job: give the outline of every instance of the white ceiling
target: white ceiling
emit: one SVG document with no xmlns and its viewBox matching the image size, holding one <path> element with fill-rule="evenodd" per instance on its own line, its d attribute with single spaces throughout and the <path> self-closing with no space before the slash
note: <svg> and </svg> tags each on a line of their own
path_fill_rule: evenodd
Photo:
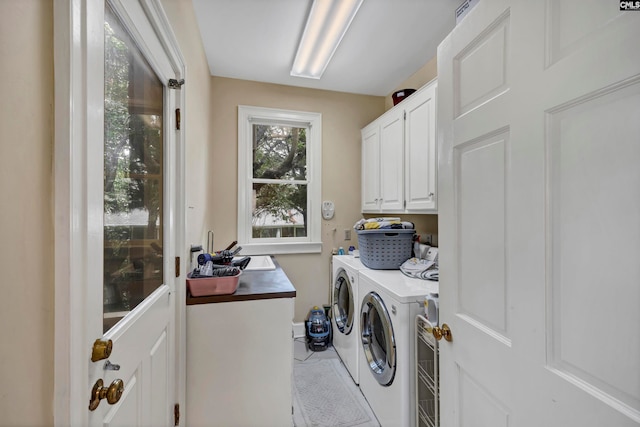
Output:
<svg viewBox="0 0 640 427">
<path fill-rule="evenodd" d="M 368 95 L 386 96 L 436 55 L 437 46 L 455 26 L 455 10 L 463 0 L 364 0 L 348 31 L 321 79 L 316 80 L 290 76 L 290 71 L 311 5 L 313 0 L 193 0 L 195 10 L 211 74 L 216 76 Z"/>
</svg>

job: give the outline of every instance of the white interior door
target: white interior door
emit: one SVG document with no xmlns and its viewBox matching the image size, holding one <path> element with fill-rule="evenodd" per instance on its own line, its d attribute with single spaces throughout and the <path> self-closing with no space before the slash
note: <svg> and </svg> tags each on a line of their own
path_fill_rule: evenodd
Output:
<svg viewBox="0 0 640 427">
<path fill-rule="evenodd" d="M 68 13 L 71 45 L 70 62 L 70 143 L 56 142 L 58 151 L 65 146 L 72 152 L 65 171 L 58 172 L 56 203 L 68 203 L 68 224 L 56 228 L 68 232 L 69 241 L 57 238 L 55 244 L 63 249 L 55 264 L 68 268 L 68 288 L 62 282 L 66 277 L 57 277 L 56 292 L 66 291 L 71 297 L 70 303 L 56 302 L 56 315 L 67 318 L 56 323 L 56 336 L 67 343 L 66 356 L 70 369 L 57 371 L 56 386 L 58 394 L 56 421 L 57 425 L 108 426 L 174 426 L 174 404 L 181 400 L 176 377 L 181 359 L 176 349 L 178 336 L 176 324 L 183 315 L 176 301 L 182 301 L 180 270 L 176 255 L 184 245 L 184 220 L 180 207 L 182 203 L 182 152 L 178 149 L 177 112 L 182 103 L 182 92 L 168 87 L 169 81 L 183 75 L 183 65 L 158 1 L 79 1 L 59 8 Z M 57 348 L 57 360 L 64 359 L 65 349 Z M 71 195 L 66 195 L 63 187 L 67 179 Z M 59 403 L 65 397 L 69 399 L 68 407 Z M 70 386 L 61 392 L 65 379 Z M 58 14 L 57 23 L 65 21 Z"/>
<path fill-rule="evenodd" d="M 441 281 L 440 320 L 452 328 L 453 342 L 441 344 L 441 420 L 444 427 L 485 426 L 636 426 L 640 424 L 640 309 L 640 268 L 640 167 L 640 54 L 628 50 L 640 37 L 640 13 L 620 11 L 617 2 L 540 1 L 481 1 L 438 48 L 439 227 Z"/>
<path fill-rule="evenodd" d="M 171 113 L 179 103 L 178 92 L 167 87 L 169 79 L 175 76 L 170 58 L 158 38 L 142 5 L 134 2 L 106 2 L 104 17 L 103 74 L 104 122 L 103 155 L 95 164 L 101 164 L 104 178 L 101 187 L 90 190 L 103 195 L 101 204 L 97 199 L 89 201 L 103 206 L 102 272 L 102 303 L 95 312 L 102 312 L 102 328 L 95 335 L 114 347 L 108 361 L 121 366 L 119 370 L 108 369 L 105 360 L 89 361 L 90 384 L 101 379 L 106 388 L 121 380 L 121 396 L 118 402 L 109 401 L 109 395 L 99 404 L 93 391 L 94 406 L 90 405 L 89 425 L 114 426 L 173 426 L 175 394 L 175 342 L 176 284 L 175 265 L 172 261 L 176 254 L 175 237 L 176 229 L 170 220 L 175 209 L 175 137 Z"/>
</svg>

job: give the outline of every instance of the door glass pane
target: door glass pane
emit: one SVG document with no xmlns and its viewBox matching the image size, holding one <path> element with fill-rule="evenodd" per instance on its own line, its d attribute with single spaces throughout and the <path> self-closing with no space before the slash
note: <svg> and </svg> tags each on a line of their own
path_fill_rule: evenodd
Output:
<svg viewBox="0 0 640 427">
<path fill-rule="evenodd" d="M 382 372 L 388 364 L 388 361 L 386 351 L 386 344 L 387 340 L 385 335 L 386 333 L 381 317 L 381 315 L 375 307 L 370 309 L 371 328 L 371 350 L 373 357 L 372 369 L 375 369 L 377 373 Z"/>
<path fill-rule="evenodd" d="M 336 325 L 340 333 L 348 334 L 351 330 L 352 325 L 353 307 L 353 302 L 350 297 L 349 284 L 345 276 L 343 270 L 338 277 L 335 285 L 334 296 L 335 305 L 334 309 L 334 313 Z"/>
<path fill-rule="evenodd" d="M 104 171 L 104 260 L 103 291 L 104 319 L 103 328 L 105 332 L 163 283 L 163 85 L 112 10 L 107 6 L 105 13 L 105 50 Z"/>
</svg>

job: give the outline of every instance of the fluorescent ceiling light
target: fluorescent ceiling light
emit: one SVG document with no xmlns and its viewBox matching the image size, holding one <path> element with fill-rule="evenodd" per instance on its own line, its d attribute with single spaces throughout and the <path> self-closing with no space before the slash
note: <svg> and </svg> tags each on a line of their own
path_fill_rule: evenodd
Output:
<svg viewBox="0 0 640 427">
<path fill-rule="evenodd" d="M 358 10 L 364 0 L 314 0 L 296 56 L 291 72 L 291 76 L 319 79 L 322 75 Z"/>
</svg>

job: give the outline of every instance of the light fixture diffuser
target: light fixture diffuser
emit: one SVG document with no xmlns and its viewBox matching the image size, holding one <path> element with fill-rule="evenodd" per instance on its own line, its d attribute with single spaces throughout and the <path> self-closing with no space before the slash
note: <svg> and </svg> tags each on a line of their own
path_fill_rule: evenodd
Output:
<svg viewBox="0 0 640 427">
<path fill-rule="evenodd" d="M 357 12 L 363 0 L 314 0 L 291 71 L 291 76 L 320 79 Z"/>
</svg>

